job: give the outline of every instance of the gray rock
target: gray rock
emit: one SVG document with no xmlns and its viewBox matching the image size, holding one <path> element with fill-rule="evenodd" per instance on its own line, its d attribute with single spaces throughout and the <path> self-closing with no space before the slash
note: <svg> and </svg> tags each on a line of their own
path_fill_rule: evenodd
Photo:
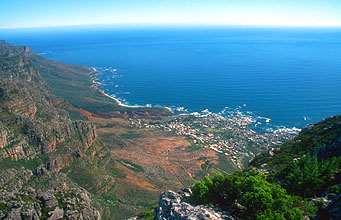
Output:
<svg viewBox="0 0 341 220">
<path fill-rule="evenodd" d="M 159 206 L 156 210 L 154 220 L 204 220 L 208 219 L 213 220 L 232 220 L 237 219 L 227 212 L 215 210 L 211 208 L 200 205 L 193 205 L 187 202 L 185 198 L 179 194 L 172 191 L 167 191 L 169 192 L 162 193 L 159 198 Z M 182 194 L 187 194 L 191 192 L 186 191 Z"/>
<path fill-rule="evenodd" d="M 60 209 L 59 207 L 55 207 L 57 208 L 53 211 L 49 212 L 50 218 L 49 216 L 48 220 L 57 220 L 63 218 L 64 213 L 63 209 Z"/>
<path fill-rule="evenodd" d="M 45 167 L 44 163 L 43 165 L 42 163 L 41 165 L 37 167 L 36 172 L 37 175 L 42 175 L 50 173 L 49 172 Z"/>
<path fill-rule="evenodd" d="M 19 208 L 15 208 L 11 209 L 6 218 L 4 219 L 7 220 L 19 220 L 23 219 L 21 217 L 21 207 Z"/>
<path fill-rule="evenodd" d="M 54 195 L 49 193 L 47 193 L 43 195 L 42 199 L 44 206 L 46 206 L 50 208 L 53 208 L 57 206 L 58 204 L 58 202 Z"/>
<path fill-rule="evenodd" d="M 181 194 L 182 197 L 188 199 L 192 194 L 192 192 L 190 188 L 185 188 L 180 191 L 182 191 Z"/>
<path fill-rule="evenodd" d="M 66 218 L 69 220 L 76 220 L 78 219 L 80 215 L 78 211 L 76 210 L 73 211 L 69 210 L 66 212 Z"/>
<path fill-rule="evenodd" d="M 32 207 L 30 207 L 24 210 L 22 210 L 21 215 L 22 219 L 25 220 L 39 220 L 39 216 L 35 209 Z"/>
</svg>

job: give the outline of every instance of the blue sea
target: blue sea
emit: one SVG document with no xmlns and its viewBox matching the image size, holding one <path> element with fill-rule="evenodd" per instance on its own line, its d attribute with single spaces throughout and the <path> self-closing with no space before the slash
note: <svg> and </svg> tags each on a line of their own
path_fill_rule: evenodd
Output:
<svg viewBox="0 0 341 220">
<path fill-rule="evenodd" d="M 89 27 L 43 28 L 30 29 L 0 30 L 0 38 L 14 45 L 28 45 L 35 52 L 50 59 L 80 65 L 93 67 L 102 72 L 98 77 L 100 82 L 105 84 L 102 88 L 109 94 L 130 105 L 153 106 L 164 106 L 172 108 L 176 112 L 183 113 L 200 112 L 206 109 L 211 112 L 217 113 L 236 112 L 240 114 L 251 115 L 262 123 L 271 125 L 301 128 L 330 116 L 341 113 L 341 29 L 333 28 L 265 28 L 211 27 L 128 27 L 95 26 Z"/>
</svg>

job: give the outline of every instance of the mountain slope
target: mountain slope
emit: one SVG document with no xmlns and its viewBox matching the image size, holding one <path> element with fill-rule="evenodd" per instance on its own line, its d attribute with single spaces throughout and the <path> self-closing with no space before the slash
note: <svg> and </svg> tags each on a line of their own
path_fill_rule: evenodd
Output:
<svg viewBox="0 0 341 220">
<path fill-rule="evenodd" d="M 70 121 L 67 111 L 55 107 L 53 103 L 58 99 L 43 79 L 41 78 L 34 65 L 29 58 L 31 52 L 29 48 L 25 47 L 16 47 L 8 45 L 0 46 L 1 94 L 0 104 L 1 106 L 1 135 L 1 158 L 28 159 L 32 159 L 39 155 L 45 157 L 44 159 L 51 170 L 60 170 L 70 160 L 88 150 L 97 137 L 93 123 L 82 121 Z M 58 151 L 69 151 L 62 157 L 51 154 Z M 73 144 L 72 149 L 67 145 Z"/>
<path fill-rule="evenodd" d="M 100 219 L 100 212 L 92 206 L 89 193 L 75 184 L 58 171 L 82 158 L 90 147 L 95 149 L 97 136 L 93 123 L 86 121 L 70 121 L 67 111 L 53 106 L 58 99 L 47 84 L 41 77 L 35 66 L 29 58 L 32 53 L 28 47 L 15 47 L 2 42 L 0 46 L 0 119 L 0 132 L 0 177 L 1 189 L 0 196 L 1 200 L 0 217 L 6 219 L 36 219 L 40 218 L 44 219 L 62 214 L 71 218 L 87 215 L 92 219 Z M 77 195 L 83 198 L 72 203 L 69 209 L 59 209 L 67 206 L 67 200 L 76 199 Z"/>
<path fill-rule="evenodd" d="M 2 42 L 0 48 L 1 55 L 0 62 L 0 99 L 1 115 L 0 126 L 0 173 L 1 189 L 6 190 L 4 201 L 13 201 L 6 197 L 7 193 L 30 195 L 30 205 L 46 203 L 36 192 L 41 190 L 49 196 L 58 200 L 58 207 L 64 210 L 64 218 L 68 215 L 64 202 L 83 192 L 88 195 L 90 203 L 86 210 L 92 210 L 91 213 L 98 213 L 104 219 L 120 219 L 129 217 L 137 212 L 156 204 L 158 195 L 162 190 L 169 189 L 177 190 L 193 183 L 197 179 L 202 179 L 208 172 L 202 169 L 202 165 L 209 161 L 212 165 L 219 164 L 222 159 L 216 152 L 202 148 L 193 148 L 190 139 L 159 129 L 135 128 L 129 119 L 133 119 L 150 122 L 166 120 L 170 112 L 164 108 L 124 108 L 97 90 L 93 81 L 96 73 L 89 68 L 52 61 L 39 56 L 26 47 L 19 47 L 8 45 Z M 7 216 L 12 211 L 16 213 L 25 211 L 3 207 L 3 215 Z M 223 163 L 219 167 L 228 169 L 228 163 Z M 39 216 L 42 211 L 29 209 Z M 46 211 L 54 211 L 50 206 Z M 77 192 L 74 196 L 68 192 Z M 48 213 L 44 212 L 45 219 Z M 62 198 L 60 194 L 67 195 Z"/>
<path fill-rule="evenodd" d="M 321 160 L 324 156 L 326 159 L 333 156 L 341 156 L 340 144 L 341 134 L 341 115 L 337 115 L 326 119 L 320 122 L 310 125 L 306 128 L 302 130 L 298 136 L 292 140 L 285 143 L 278 148 L 261 153 L 263 154 L 258 155 L 250 162 L 250 166 L 255 167 L 267 169 L 278 169 L 283 165 L 291 162 L 295 159 L 301 158 L 305 155 L 310 154 L 310 155 L 317 154 Z M 328 150 L 328 146 L 332 145 L 336 148 Z M 323 145 L 325 149 L 323 151 Z M 328 156 L 326 155 L 332 153 Z"/>
<path fill-rule="evenodd" d="M 199 204 L 212 204 L 229 211 L 243 219 L 301 219 L 309 217 L 316 219 L 340 219 L 341 215 L 340 203 L 341 193 L 341 177 L 340 173 L 341 169 L 341 116 L 337 115 L 311 125 L 301 131 L 297 137 L 281 145 L 277 148 L 273 148 L 266 151 L 255 157 L 250 163 L 249 167 L 243 171 L 224 176 L 220 175 L 210 178 L 206 178 L 200 182 L 196 182 L 193 188 L 192 202 Z"/>
</svg>

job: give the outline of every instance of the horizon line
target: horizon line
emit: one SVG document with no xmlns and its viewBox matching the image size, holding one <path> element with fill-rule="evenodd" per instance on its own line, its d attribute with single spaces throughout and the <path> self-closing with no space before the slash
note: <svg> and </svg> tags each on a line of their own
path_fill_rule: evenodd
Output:
<svg viewBox="0 0 341 220">
<path fill-rule="evenodd" d="M 87 24 L 74 24 L 52 25 L 31 26 L 5 27 L 0 26 L 0 30 L 6 30 L 25 29 L 48 28 L 76 27 L 97 26 L 113 26 L 122 27 L 126 26 L 129 27 L 134 26 L 139 27 L 137 26 L 144 27 L 170 27 L 174 26 L 181 27 L 188 27 L 192 26 L 199 27 L 251 27 L 258 28 L 256 27 L 262 28 L 266 27 L 279 28 L 341 28 L 341 24 L 329 25 L 298 25 L 280 24 L 276 25 L 270 24 L 238 24 L 216 23 L 129 23 L 122 22 L 120 23 L 109 23 Z"/>
</svg>

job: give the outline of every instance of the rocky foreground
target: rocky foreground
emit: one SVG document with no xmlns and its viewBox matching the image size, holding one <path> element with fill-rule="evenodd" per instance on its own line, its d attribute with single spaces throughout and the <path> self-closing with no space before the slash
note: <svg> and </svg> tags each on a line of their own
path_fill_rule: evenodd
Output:
<svg viewBox="0 0 341 220">
<path fill-rule="evenodd" d="M 188 199 L 191 195 L 191 189 L 185 189 L 180 193 L 176 193 L 172 191 L 168 191 L 161 194 L 159 198 L 159 206 L 156 210 L 154 219 L 167 220 L 165 219 L 184 220 L 196 220 L 194 219 L 203 220 L 209 219 L 212 220 L 233 220 L 238 219 L 232 215 L 228 212 L 222 211 L 221 209 L 208 207 L 201 205 L 194 205 L 190 203 Z"/>
<path fill-rule="evenodd" d="M 0 219 L 10 220 L 19 220 L 23 219 L 27 220 L 50 219 L 48 220 L 67 219 L 71 220 L 74 219 L 101 219 L 101 214 L 92 204 L 91 196 L 87 191 L 73 183 L 62 173 L 57 173 L 51 172 L 42 166 L 39 166 L 35 172 L 35 176 L 32 171 L 23 167 L 19 168 L 12 168 L 0 171 L 0 183 L 1 187 L 0 192 Z M 44 187 L 36 187 L 36 183 L 49 183 L 49 185 Z M 30 182 L 32 187 L 26 183 Z"/>
<path fill-rule="evenodd" d="M 237 220 L 244 219 L 230 213 L 231 212 L 224 211 L 217 207 L 209 207 L 201 205 L 194 205 L 188 200 L 191 195 L 191 189 L 184 189 L 182 192 L 178 193 L 172 191 L 168 191 L 161 194 L 159 198 L 159 207 L 155 208 L 155 213 L 154 220 L 208 220 L 206 219 L 215 220 Z M 341 194 L 329 193 L 327 192 L 320 197 L 317 197 L 311 200 L 314 202 L 318 202 L 322 204 L 321 211 L 318 215 L 313 218 L 315 220 L 325 219 L 326 215 L 331 217 L 326 219 L 334 220 L 341 219 Z M 240 210 L 238 211 L 242 212 L 245 207 L 239 206 Z M 307 215 L 303 220 L 308 220 L 310 219 Z M 132 218 L 129 220 L 138 219 L 140 218 Z"/>
<path fill-rule="evenodd" d="M 2 206 L 8 206 L 8 213 L 6 214 L 2 211 L 0 211 L 0 219 L 11 220 L 31 219 L 33 220 L 44 219 L 55 220 L 64 218 L 65 219 L 101 219 L 99 211 L 93 208 L 90 203 L 90 199 L 88 193 L 84 190 L 74 188 L 66 191 L 48 190 L 49 191 L 36 190 L 32 188 L 27 189 L 19 192 L 0 190 L 0 200 Z"/>
</svg>

